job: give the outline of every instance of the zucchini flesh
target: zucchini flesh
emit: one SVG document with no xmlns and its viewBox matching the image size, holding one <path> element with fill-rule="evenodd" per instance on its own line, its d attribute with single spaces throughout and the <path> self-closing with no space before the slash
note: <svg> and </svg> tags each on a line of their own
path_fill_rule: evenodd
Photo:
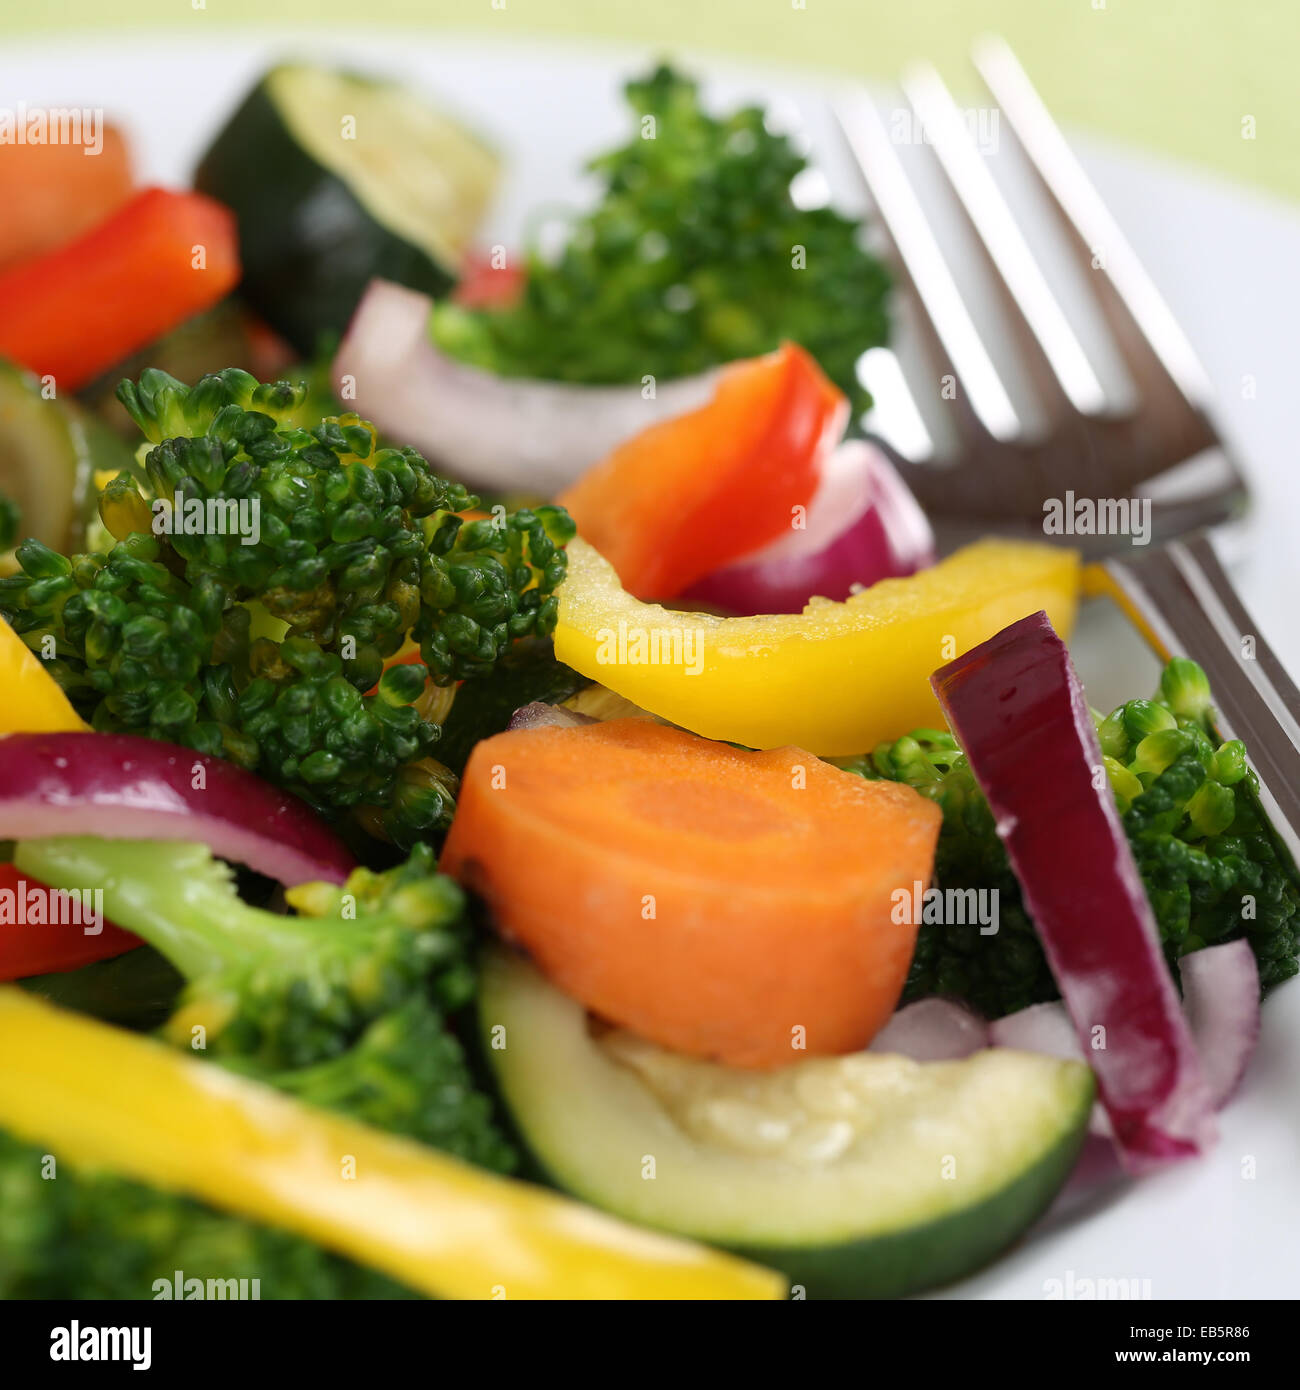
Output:
<svg viewBox="0 0 1300 1390">
<path fill-rule="evenodd" d="M 1092 1073 L 1082 1064 L 996 1048 L 957 1062 L 923 1064 L 879 1053 L 812 1059 L 770 1072 L 742 1071 L 671 1054 L 619 1030 L 595 1033 L 581 1007 L 552 987 L 529 964 L 500 950 L 487 961 L 479 1001 L 484 1050 L 519 1135 L 544 1173 L 564 1190 L 627 1219 L 736 1250 L 781 1270 L 810 1297 L 898 1296 L 969 1274 L 1007 1245 L 1043 1211 L 1068 1174 L 1083 1142 L 1093 1095 Z"/>
<path fill-rule="evenodd" d="M 269 93 L 295 140 L 310 157 L 345 183 L 370 216 L 396 236 L 424 250 L 431 259 L 453 275 L 459 272 L 464 253 L 495 190 L 499 163 L 488 148 L 449 117 L 393 84 L 306 66 L 284 66 L 273 71 L 267 79 Z"/>
<path fill-rule="evenodd" d="M 33 537 L 61 552 L 68 553 L 81 549 L 90 523 L 95 519 L 95 473 L 114 474 L 133 465 L 132 451 L 95 418 L 59 396 L 46 396 L 36 376 L 0 361 L 0 490 L 20 507 L 20 537 Z"/>
<path fill-rule="evenodd" d="M 454 285 L 464 252 L 495 190 L 499 167 L 495 154 L 476 136 L 396 84 L 308 65 L 283 65 L 267 72 L 232 116 L 198 165 L 195 186 L 232 209 L 238 219 L 244 298 L 301 353 L 314 354 L 343 331 L 369 280 L 377 276 L 440 297 Z"/>
</svg>

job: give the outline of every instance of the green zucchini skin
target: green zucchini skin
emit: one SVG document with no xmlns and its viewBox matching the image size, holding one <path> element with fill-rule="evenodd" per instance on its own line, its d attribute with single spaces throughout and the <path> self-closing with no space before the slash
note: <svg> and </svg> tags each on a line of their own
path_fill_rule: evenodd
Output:
<svg viewBox="0 0 1300 1390">
<path fill-rule="evenodd" d="M 675 1223 L 662 1205 L 654 1212 L 621 1202 L 618 1188 L 583 1175 L 582 1125 L 603 1123 L 592 1109 L 575 1111 L 565 1089 L 584 1086 L 584 1064 L 563 1050 L 548 1051 L 537 1028 L 538 1014 L 529 1012 L 528 991 L 536 998 L 537 972 L 497 946 L 486 953 L 479 999 L 478 1056 L 485 1075 L 491 1077 L 524 1162 L 523 1173 L 629 1220 L 724 1248 L 787 1275 L 795 1298 L 856 1300 L 897 1298 L 939 1287 L 977 1271 L 1014 1243 L 1048 1207 L 1068 1177 L 1086 1141 L 1095 1088 L 1084 1071 L 1062 1092 L 1062 1109 L 1054 1114 L 1035 1152 L 1008 1171 L 1005 1180 L 966 1205 L 895 1230 L 868 1230 L 870 1214 L 859 1217 L 860 1235 L 853 1235 L 854 1213 L 841 1207 L 845 1238 L 819 1236 L 805 1244 L 787 1238 L 751 1240 L 702 1232 L 690 1218 Z M 524 1091 L 509 1050 L 495 1051 L 489 1037 L 498 1024 L 515 1040 L 522 1028 L 529 1062 L 523 1076 L 555 1076 L 555 1094 L 547 1100 L 548 1084 Z M 641 1143 L 641 1129 L 628 1130 L 628 1152 L 656 1151 L 652 1125 Z M 623 1122 L 623 1112 L 615 1106 L 607 1120 L 616 1126 Z"/>
<path fill-rule="evenodd" d="M 819 1247 L 728 1246 L 736 1253 L 782 1271 L 807 1299 L 858 1300 L 899 1298 L 948 1284 L 978 1271 L 1007 1249 L 1046 1211 L 1068 1177 L 1087 1138 L 1087 1106 L 1076 1132 L 1066 1136 L 1034 1166 L 1018 1174 L 1001 1190 L 975 1206 L 927 1224 L 858 1241 Z"/>
<path fill-rule="evenodd" d="M 261 317 L 303 354 L 312 356 L 343 332 L 370 278 L 387 278 L 437 298 L 454 286 L 456 274 L 376 220 L 339 175 L 323 166 L 297 142 L 272 95 L 268 78 L 262 79 L 231 117 L 199 164 L 194 186 L 231 209 L 237 220 L 243 276 L 240 293 Z"/>
<path fill-rule="evenodd" d="M 1087 1139 L 1086 1122 L 1088 1106 L 1077 1132 L 1067 1136 L 1033 1167 L 1017 1175 L 1006 1187 L 976 1206 L 922 1226 L 841 1244 L 804 1246 L 709 1242 L 754 1262 L 778 1270 L 789 1278 L 793 1299 L 855 1301 L 898 1299 L 937 1288 L 978 1272 L 1011 1246 L 1046 1211 L 1070 1174 Z M 507 1131 L 523 1157 L 520 1175 L 582 1199 L 585 1195 L 562 1184 L 529 1145 L 528 1135 L 503 1103 L 498 1109 L 508 1118 Z M 483 1078 L 492 1078 L 490 1053 L 479 1050 Z M 670 1234 L 688 1236 L 692 1233 L 664 1227 Z"/>
<path fill-rule="evenodd" d="M 0 360 L 0 490 L 20 507 L 19 538 L 32 537 L 61 552 L 70 553 L 84 549 L 89 529 L 97 518 L 95 472 L 136 472 L 133 451 L 100 420 L 72 399 L 44 395 L 41 381 L 30 372 Z"/>
</svg>

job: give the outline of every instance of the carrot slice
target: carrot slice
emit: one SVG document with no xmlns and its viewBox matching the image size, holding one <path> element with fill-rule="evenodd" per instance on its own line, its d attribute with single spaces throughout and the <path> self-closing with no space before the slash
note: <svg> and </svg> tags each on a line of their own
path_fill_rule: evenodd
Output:
<svg viewBox="0 0 1300 1390">
<path fill-rule="evenodd" d="M 770 355 L 733 365 L 721 373 L 713 400 L 699 409 L 652 426 L 625 442 L 560 496 L 584 538 L 614 565 L 626 589 L 640 598 L 672 598 L 700 578 L 762 547 L 790 529 L 796 508 L 808 506 L 819 479 L 822 458 L 841 436 L 849 413 L 845 399 L 803 349 L 789 343 Z"/>
<path fill-rule="evenodd" d="M 82 235 L 119 208 L 130 197 L 132 186 L 129 156 L 123 134 L 114 126 L 104 126 L 98 154 L 88 143 L 20 144 L 12 142 L 0 144 L 0 206 L 6 210 L 0 222 L 0 269 L 45 252 Z"/>
<path fill-rule="evenodd" d="M 153 188 L 142 191 L 110 218 L 79 239 L 0 275 L 0 354 L 41 375 L 52 375 L 60 388 L 74 390 L 185 319 L 218 301 L 240 278 L 234 217 L 222 206 L 204 196 Z"/>
<path fill-rule="evenodd" d="M 929 882 L 941 815 L 936 805 L 904 785 L 860 779 L 793 747 L 752 753 L 653 723 L 624 719 L 573 728 L 539 727 L 500 734 L 478 744 L 464 772 L 457 812 L 440 866 L 483 897 L 502 935 L 521 946 L 552 981 L 596 1013 L 664 1046 L 733 1065 L 765 1067 L 862 1048 L 888 1019 L 899 997 L 915 944 L 916 924 L 895 908 L 895 892 Z"/>
</svg>

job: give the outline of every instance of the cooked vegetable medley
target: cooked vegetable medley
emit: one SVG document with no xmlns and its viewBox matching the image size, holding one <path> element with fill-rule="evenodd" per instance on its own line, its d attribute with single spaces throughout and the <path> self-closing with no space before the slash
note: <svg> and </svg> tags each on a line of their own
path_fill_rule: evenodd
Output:
<svg viewBox="0 0 1300 1390">
<path fill-rule="evenodd" d="M 1257 958 L 1263 987 L 1279 983 L 1300 971 L 1300 893 L 1264 823 L 1241 742 L 1213 743 L 1211 695 L 1203 672 L 1196 664 L 1180 657 L 1166 665 L 1155 700 L 1131 699 L 1097 722 L 1108 775 L 1175 977 L 1180 956 L 1245 935 Z M 1001 906 L 998 934 L 980 939 L 966 924 L 937 923 L 922 925 L 904 999 L 940 994 L 964 1000 L 992 1018 L 1059 995 L 986 802 L 954 737 L 947 730 L 919 729 L 842 765 L 867 777 L 903 782 L 937 801 L 945 815 L 936 856 L 936 879 L 947 888 L 997 890 Z M 1242 917 L 1247 899 L 1255 915 Z"/>
<path fill-rule="evenodd" d="M 145 486 L 126 473 L 110 481 L 100 498 L 101 519 L 117 543 L 105 553 L 62 556 L 32 539 L 18 547 L 19 574 L 0 582 L 0 611 L 33 648 L 50 636 L 59 654 L 48 668 L 92 728 L 143 732 L 228 758 L 294 790 L 326 813 L 371 810 L 390 838 L 402 845 L 450 820 L 453 782 L 432 763 L 439 727 L 418 708 L 429 672 L 440 684 L 487 675 L 514 639 L 551 632 L 571 524 L 561 510 L 547 506 L 469 523 L 457 515 L 478 502 L 463 486 L 438 478 L 414 451 L 378 447 L 371 427 L 353 416 L 323 421 L 312 429 L 278 426 L 300 403 L 305 388 L 282 383 L 265 386 L 233 369 L 204 379 L 192 390 L 156 371 L 121 387 L 122 401 L 153 447 L 144 456 Z M 220 530 L 153 534 L 157 500 L 208 517 L 214 505 L 235 523 Z M 424 664 L 383 667 L 408 637 L 418 644 Z"/>
<path fill-rule="evenodd" d="M 1250 748 L 1217 736 L 1212 692 L 1194 659 L 1168 660 L 1156 694 L 1093 716 L 1067 647 L 1083 598 L 1077 552 L 995 534 L 944 554 L 896 456 L 861 431 L 860 354 L 888 338 L 887 279 L 858 222 L 825 205 L 800 145 L 755 105 L 717 115 L 690 78 L 664 65 L 626 86 L 632 137 L 594 160 L 596 203 L 516 261 L 481 233 L 502 160 L 470 127 L 387 78 L 292 62 L 264 73 L 208 146 L 189 189 L 136 187 L 126 135 L 109 128 L 102 163 L 0 142 L 0 189 L 14 215 L 0 232 L 0 1221 L 0 1299 L 183 1297 L 193 1282 L 251 1281 L 263 1298 L 896 1298 L 968 1277 L 1026 1235 L 1065 1190 L 1204 1154 L 1255 1049 L 1262 996 L 1300 970 L 1300 885 L 1263 812 Z"/>
<path fill-rule="evenodd" d="M 785 338 L 803 344 L 860 412 L 870 401 L 855 372 L 860 353 L 887 338 L 886 270 L 862 248 L 859 226 L 828 206 L 800 207 L 791 186 L 808 165 L 789 136 L 770 129 L 762 108 L 750 106 L 718 118 L 703 108 L 694 82 L 665 65 L 624 89 L 637 131 L 627 143 L 591 161 L 603 193 L 594 211 L 575 220 L 558 258 L 548 259 L 540 248 L 529 253 L 522 299 L 506 308 L 468 309 L 448 304 L 434 314 L 437 342 L 459 357 L 507 376 L 532 376 L 587 383 L 640 382 L 646 374 L 665 380 L 770 351 Z"/>
</svg>

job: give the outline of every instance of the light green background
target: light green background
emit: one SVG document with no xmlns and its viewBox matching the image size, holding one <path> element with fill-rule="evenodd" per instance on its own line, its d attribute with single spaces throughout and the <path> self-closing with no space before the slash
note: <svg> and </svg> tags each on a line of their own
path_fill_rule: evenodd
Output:
<svg viewBox="0 0 1300 1390">
<path fill-rule="evenodd" d="M 1300 82 L 1300 0 L 44 0 L 0 0 L 0 40 L 22 33 L 87 33 L 150 25 L 191 32 L 197 45 L 212 28 L 241 24 L 378 29 L 385 25 L 641 42 L 670 51 L 701 50 L 885 78 L 918 55 L 934 59 L 959 90 L 973 88 L 964 56 L 973 35 L 996 31 L 1011 40 L 1061 121 L 1208 167 L 1232 179 L 1300 199 Z"/>
</svg>

